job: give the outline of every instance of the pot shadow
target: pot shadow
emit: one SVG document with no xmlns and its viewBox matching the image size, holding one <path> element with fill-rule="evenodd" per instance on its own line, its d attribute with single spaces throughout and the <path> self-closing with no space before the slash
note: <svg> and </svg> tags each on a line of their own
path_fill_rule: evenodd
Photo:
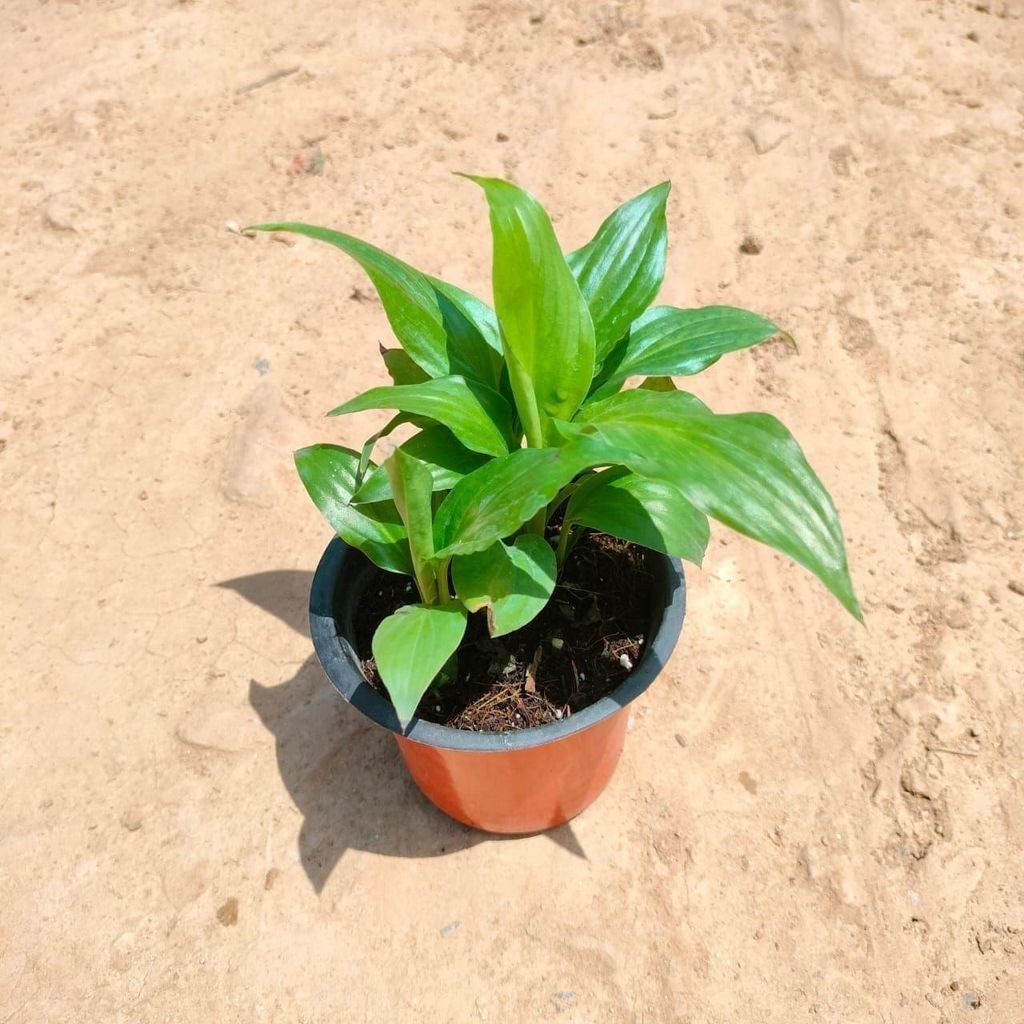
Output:
<svg viewBox="0 0 1024 1024">
<path fill-rule="evenodd" d="M 303 818 L 298 838 L 300 859 L 311 884 L 319 894 L 346 850 L 360 850 L 390 856 L 420 858 L 462 851 L 482 842 L 514 841 L 517 837 L 485 833 L 451 820 L 424 797 L 407 773 L 391 735 L 354 710 L 327 680 L 314 654 L 309 657 L 292 678 L 272 687 L 250 680 L 249 701 L 264 725 L 274 736 L 280 777 Z M 215 585 L 234 592 L 308 637 L 306 610 L 312 574 L 293 570 L 279 570 L 223 581 Z M 587 858 L 569 822 L 543 833 L 576 857 Z"/>
</svg>

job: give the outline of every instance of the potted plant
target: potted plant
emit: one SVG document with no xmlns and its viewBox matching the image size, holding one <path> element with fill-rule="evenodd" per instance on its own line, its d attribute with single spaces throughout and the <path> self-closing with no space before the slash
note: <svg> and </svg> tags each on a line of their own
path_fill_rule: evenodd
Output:
<svg viewBox="0 0 1024 1024">
<path fill-rule="evenodd" d="M 559 824 L 582 810 L 606 785 L 621 752 L 630 702 L 652 682 L 671 653 L 683 621 L 686 592 L 680 557 L 700 565 L 713 519 L 788 555 L 816 575 L 852 615 L 860 619 L 835 506 L 786 427 L 765 413 L 718 415 L 671 379 L 698 373 L 725 355 L 781 334 L 774 322 L 726 305 L 691 309 L 651 305 L 662 283 L 667 248 L 666 205 L 670 184 L 659 184 L 615 209 L 586 246 L 564 256 L 546 212 L 532 195 L 505 180 L 473 177 L 488 199 L 493 240 L 493 307 L 349 235 L 301 223 L 262 224 L 248 230 L 297 233 L 330 243 L 356 260 L 372 279 L 401 348 L 381 349 L 392 385 L 372 388 L 332 410 L 331 416 L 385 408 L 397 414 L 358 451 L 322 443 L 295 452 L 297 470 L 310 496 L 337 534 L 316 570 L 309 614 L 316 651 L 332 683 L 357 709 L 393 733 L 414 780 L 433 802 L 460 821 L 488 830 L 523 834 Z M 404 424 L 414 431 L 379 466 L 371 459 L 376 441 Z"/>
</svg>

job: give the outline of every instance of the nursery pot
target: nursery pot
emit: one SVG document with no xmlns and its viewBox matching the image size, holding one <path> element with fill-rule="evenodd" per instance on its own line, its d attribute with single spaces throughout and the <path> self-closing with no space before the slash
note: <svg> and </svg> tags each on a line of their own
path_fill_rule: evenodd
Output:
<svg viewBox="0 0 1024 1024">
<path fill-rule="evenodd" d="M 606 786 L 620 757 L 627 726 L 630 703 L 656 679 L 678 640 L 685 613 L 685 581 L 680 561 L 656 554 L 649 559 L 654 576 L 648 636 L 643 657 L 623 683 L 605 698 L 557 722 L 506 733 L 483 733 L 451 728 L 414 718 L 403 735 L 393 706 L 367 682 L 354 649 L 353 614 L 368 583 L 379 570 L 356 550 L 337 537 L 328 546 L 316 570 L 310 594 L 310 627 L 317 656 L 335 688 L 355 709 L 394 734 L 401 755 L 415 783 L 436 806 L 459 822 L 490 832 L 513 834 L 533 833 L 564 823 L 585 809 Z"/>
</svg>

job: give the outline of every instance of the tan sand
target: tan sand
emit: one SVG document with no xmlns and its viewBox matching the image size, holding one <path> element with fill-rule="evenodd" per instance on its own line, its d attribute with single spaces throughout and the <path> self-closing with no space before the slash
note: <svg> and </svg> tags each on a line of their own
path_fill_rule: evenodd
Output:
<svg viewBox="0 0 1024 1024">
<path fill-rule="evenodd" d="M 0 722 L 0 1021 L 4 1024 L 278 1022 L 645 1022 L 649 1024 L 926 1024 L 1024 1021 L 1022 414 L 1024 10 L 1019 2 L 542 3 L 104 2 L 7 1 L 0 16 L 0 413 L 2 718 Z M 567 247 L 582 243 L 613 203 L 671 177 L 669 303 L 747 305 L 786 325 L 801 344 L 729 357 L 692 385 L 716 410 L 772 409 L 796 432 L 841 509 L 869 629 L 858 628 L 807 573 L 719 529 L 703 571 L 690 571 L 691 610 L 675 662 L 638 707 L 621 768 L 603 798 L 569 827 L 525 840 L 495 841 L 442 819 L 404 777 L 391 742 L 340 705 L 313 660 L 304 622 L 305 589 L 328 532 L 291 473 L 289 450 L 314 439 L 354 443 L 386 416 L 323 421 L 325 410 L 384 375 L 375 350 L 389 335 L 379 304 L 357 266 L 314 242 L 233 236 L 224 223 L 291 216 L 345 228 L 486 296 L 490 244 L 482 196 L 451 170 L 510 175 L 545 200 Z"/>
</svg>

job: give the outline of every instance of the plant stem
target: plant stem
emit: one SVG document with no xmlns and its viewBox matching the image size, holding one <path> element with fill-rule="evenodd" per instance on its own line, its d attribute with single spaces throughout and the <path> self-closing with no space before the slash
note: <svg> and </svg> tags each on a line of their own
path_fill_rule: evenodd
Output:
<svg viewBox="0 0 1024 1024">
<path fill-rule="evenodd" d="M 584 480 L 578 477 L 563 487 L 548 506 L 546 514 L 549 520 L 552 516 L 565 501 L 567 501 Z"/>
<path fill-rule="evenodd" d="M 424 566 L 422 569 L 416 568 L 414 577 L 421 600 L 424 604 L 431 605 L 438 603 L 438 593 L 437 582 L 430 573 L 429 569 Z"/>
<path fill-rule="evenodd" d="M 543 432 L 539 412 L 535 403 L 524 402 L 521 407 L 517 398 L 516 403 L 528 447 L 535 448 L 541 448 L 545 446 Z M 532 388 L 532 384 L 526 385 Z M 516 389 L 513 387 L 514 395 Z"/>
<path fill-rule="evenodd" d="M 543 537 L 544 535 L 547 522 L 547 509 L 543 507 L 526 523 L 526 532 Z"/>
<path fill-rule="evenodd" d="M 572 525 L 563 523 L 560 530 L 558 544 L 556 550 L 556 567 L 560 571 L 567 555 L 569 543 L 572 531 Z"/>
<path fill-rule="evenodd" d="M 450 559 L 445 559 L 438 568 L 437 579 L 440 599 L 440 603 L 445 604 L 451 600 L 451 595 L 448 576 Z"/>
</svg>

